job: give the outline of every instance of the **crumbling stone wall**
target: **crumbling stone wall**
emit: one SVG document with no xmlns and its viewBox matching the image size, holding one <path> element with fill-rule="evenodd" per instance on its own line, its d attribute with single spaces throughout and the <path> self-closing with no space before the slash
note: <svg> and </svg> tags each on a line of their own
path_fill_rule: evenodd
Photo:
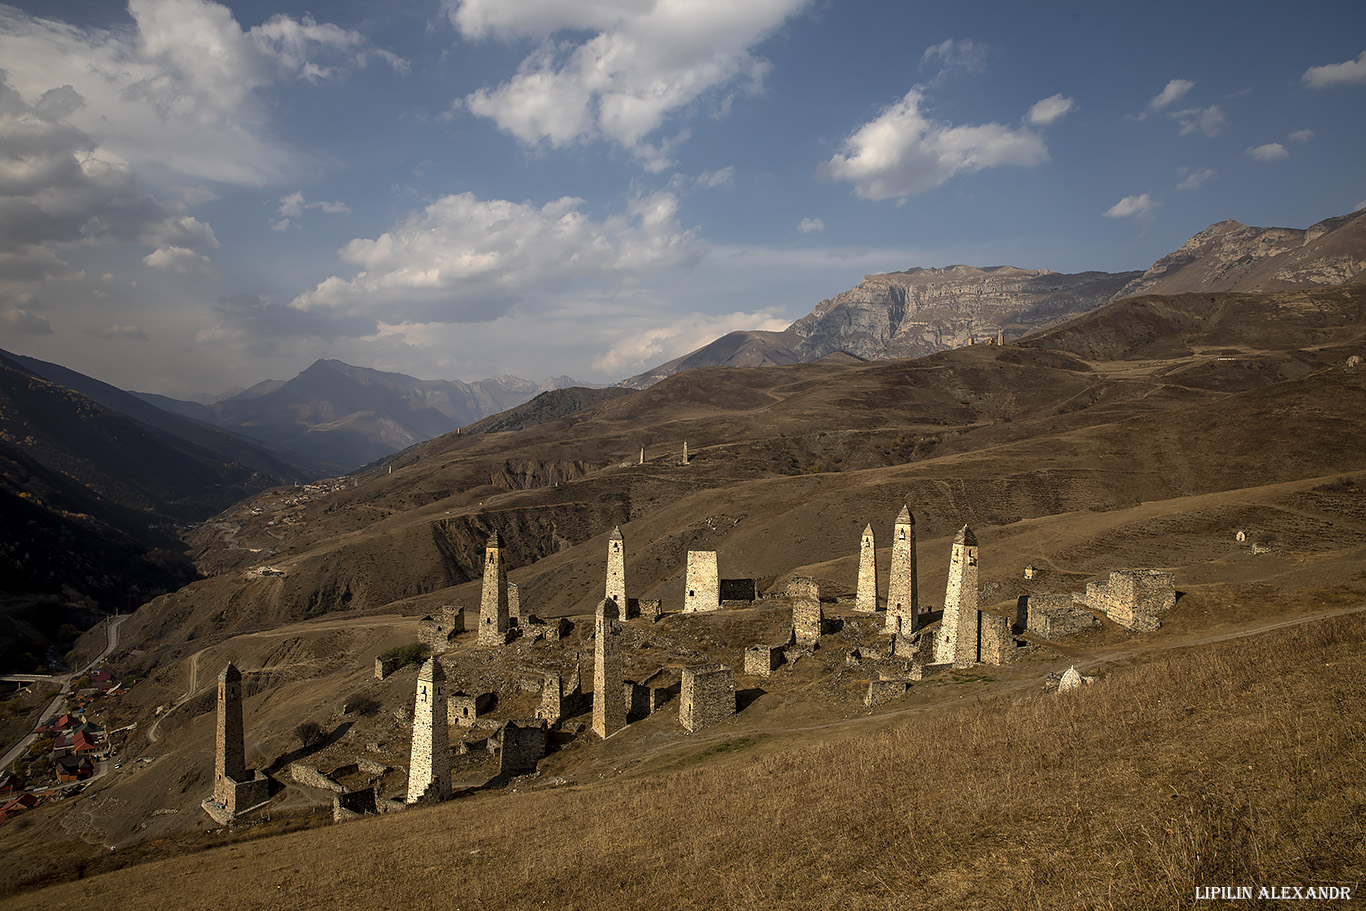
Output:
<svg viewBox="0 0 1366 911">
<path fill-rule="evenodd" d="M 377 679 L 382 680 L 394 672 L 400 666 L 399 659 L 395 657 L 387 658 L 377 657 L 375 661 L 375 675 Z"/>
<path fill-rule="evenodd" d="M 690 551 L 687 555 L 684 612 L 712 611 L 718 610 L 720 605 L 719 590 L 719 579 L 717 555 L 715 551 Z"/>
<path fill-rule="evenodd" d="M 1045 639 L 1057 640 L 1100 624 L 1084 601 L 1079 602 L 1070 594 L 1047 593 L 1027 596 L 1027 629 L 1031 633 Z"/>
<path fill-rule="evenodd" d="M 545 721 L 549 725 L 557 724 L 563 716 L 562 711 L 562 679 L 560 673 L 548 673 L 543 680 L 541 690 L 541 701 L 535 712 L 535 718 Z"/>
<path fill-rule="evenodd" d="M 626 725 L 626 707 L 622 692 L 624 674 L 618 620 L 618 611 L 616 603 L 606 599 L 598 603 L 596 615 L 595 646 L 595 663 L 592 728 L 597 735 L 605 739 Z"/>
<path fill-rule="evenodd" d="M 486 547 L 482 588 L 478 642 L 479 646 L 500 646 L 506 644 L 509 627 L 509 609 L 506 568 L 502 555 L 503 542 L 499 534 L 494 532 Z"/>
<path fill-rule="evenodd" d="M 1011 661 L 1014 656 L 1014 640 L 1011 630 L 1011 622 L 1009 618 L 988 612 L 979 612 L 978 625 L 979 633 L 978 654 L 979 660 L 983 663 L 995 666 L 1001 666 Z"/>
<path fill-rule="evenodd" d="M 426 616 L 418 623 L 418 637 L 420 642 L 426 646 L 431 654 L 442 654 L 449 649 L 452 641 L 465 630 L 463 609 L 455 605 L 444 605 L 438 617 Z"/>
<path fill-rule="evenodd" d="M 824 616 L 819 597 L 819 587 L 815 580 L 804 577 L 793 577 L 787 588 L 787 594 L 791 600 L 793 615 L 793 633 L 797 644 L 807 646 L 815 644 L 824 632 Z"/>
<path fill-rule="evenodd" d="M 865 707 L 874 707 L 903 697 L 908 692 L 908 683 L 903 680 L 874 680 L 869 682 L 864 701 Z"/>
<path fill-rule="evenodd" d="M 1111 572 L 1107 581 L 1087 583 L 1086 602 L 1091 608 L 1104 611 L 1114 622 L 1134 630 L 1149 631 L 1156 629 L 1161 624 L 1157 616 L 1172 609 L 1176 600 L 1173 573 L 1155 570 L 1124 570 Z"/>
<path fill-rule="evenodd" d="M 728 606 L 745 606 L 759 599 L 757 579 L 720 579 L 719 584 L 719 601 Z"/>
<path fill-rule="evenodd" d="M 514 628 L 519 627 L 521 618 L 520 601 L 520 592 L 517 584 L 508 582 L 506 587 L 508 603 L 508 623 L 510 628 Z"/>
<path fill-rule="evenodd" d="M 888 588 L 887 611 L 889 619 L 894 614 L 903 617 L 902 632 L 912 632 L 919 628 L 919 609 L 915 527 L 915 519 L 909 509 L 903 505 L 894 525 Z"/>
<path fill-rule="evenodd" d="M 342 793 L 346 789 L 333 778 L 323 773 L 313 766 L 298 762 L 292 762 L 289 767 L 289 773 L 292 780 L 309 787 Z"/>
<path fill-rule="evenodd" d="M 485 712 L 489 711 L 494 701 L 494 696 L 491 692 L 472 695 L 459 691 L 447 695 L 447 711 L 448 723 L 463 726 L 472 726 Z"/>
<path fill-rule="evenodd" d="M 418 676 L 413 714 L 413 732 L 406 802 L 410 804 L 423 800 L 445 800 L 451 794 L 450 757 L 448 734 L 448 712 L 445 674 L 438 658 L 432 657 L 424 662 Z"/>
<path fill-rule="evenodd" d="M 732 717 L 736 711 L 734 676 L 732 670 L 722 665 L 711 665 L 683 669 L 680 694 L 680 722 L 686 730 L 693 732 Z"/>
<path fill-rule="evenodd" d="M 535 772 L 538 761 L 546 755 L 548 735 L 545 721 L 539 720 L 510 720 L 501 729 L 500 775 L 521 775 Z"/>
<path fill-rule="evenodd" d="M 333 815 L 334 823 L 356 818 L 362 815 L 379 813 L 375 792 L 373 788 L 366 788 L 357 791 L 336 794 L 333 799 Z"/>
<path fill-rule="evenodd" d="M 745 650 L 744 657 L 744 674 L 767 677 L 783 663 L 784 657 L 782 647 L 765 645 L 756 645 Z"/>
<path fill-rule="evenodd" d="M 638 602 L 639 608 L 639 616 L 644 619 L 652 623 L 658 621 L 662 615 L 662 605 L 660 600 L 656 599 L 643 599 Z"/>
<path fill-rule="evenodd" d="M 855 610 L 862 612 L 875 612 L 878 608 L 876 557 L 876 548 L 872 526 L 870 524 L 865 527 L 860 540 L 859 560 L 855 606 Z"/>
<path fill-rule="evenodd" d="M 956 667 L 968 667 L 978 662 L 978 543 L 971 529 L 966 524 L 957 534 L 952 550 L 944 607 L 936 653 L 936 663 L 952 663 Z"/>
</svg>

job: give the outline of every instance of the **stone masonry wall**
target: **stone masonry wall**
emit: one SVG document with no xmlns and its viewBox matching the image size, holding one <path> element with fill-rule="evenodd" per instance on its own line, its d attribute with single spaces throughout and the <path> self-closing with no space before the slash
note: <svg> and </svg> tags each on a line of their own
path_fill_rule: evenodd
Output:
<svg viewBox="0 0 1366 911">
<path fill-rule="evenodd" d="M 501 537 L 495 532 L 488 543 L 486 550 L 481 598 L 478 644 L 482 646 L 500 646 L 506 644 L 509 625 L 509 610 L 506 569 L 501 553 L 502 543 Z"/>
<path fill-rule="evenodd" d="M 824 617 L 819 598 L 819 586 L 813 579 L 802 577 L 794 577 L 786 589 L 792 604 L 793 618 L 793 630 L 797 645 L 811 645 L 817 642 L 824 631 Z"/>
<path fill-rule="evenodd" d="M 977 662 L 978 628 L 978 547 L 976 537 L 966 524 L 959 532 L 953 546 L 935 663 L 953 663 L 955 667 L 967 667 Z"/>
<path fill-rule="evenodd" d="M 717 555 L 715 551 L 690 551 L 687 555 L 684 612 L 710 611 L 719 610 L 719 579 Z"/>
<path fill-rule="evenodd" d="M 628 607 L 626 585 L 625 554 L 625 542 L 619 527 L 613 529 L 608 544 L 605 593 L 604 597 L 613 601 L 618 607 L 619 619 L 627 619 Z"/>
<path fill-rule="evenodd" d="M 680 694 L 680 722 L 687 731 L 694 732 L 733 716 L 736 710 L 734 676 L 730 668 L 719 665 L 683 669 Z"/>
<path fill-rule="evenodd" d="M 445 673 L 438 659 L 434 657 L 425 661 L 418 676 L 413 714 L 413 729 L 407 798 L 409 804 L 422 800 L 442 800 L 450 797 L 450 756 L 448 736 L 448 714 Z"/>
<path fill-rule="evenodd" d="M 1049 593 L 1028 596 L 1027 607 L 1027 629 L 1031 633 L 1045 639 L 1057 640 L 1095 626 L 1098 622 L 1085 603 L 1077 603 L 1070 594 Z"/>
<path fill-rule="evenodd" d="M 1000 666 L 1010 662 L 1014 656 L 1014 640 L 1011 630 L 1011 622 L 1009 618 L 988 612 L 979 612 L 978 624 L 979 632 L 978 654 L 981 662 L 989 665 Z"/>
<path fill-rule="evenodd" d="M 863 532 L 860 541 L 855 610 L 862 612 L 875 612 L 878 607 L 878 583 L 876 565 L 876 549 L 872 525 L 868 524 Z"/>
<path fill-rule="evenodd" d="M 894 524 L 888 586 L 887 609 L 889 618 L 895 613 L 903 618 L 902 629 L 905 634 L 919 629 L 919 607 L 915 520 L 908 508 L 903 507 Z"/>
<path fill-rule="evenodd" d="M 783 663 L 783 648 L 763 644 L 746 649 L 744 656 L 744 673 L 748 675 L 768 677 Z"/>
<path fill-rule="evenodd" d="M 596 615 L 594 691 L 593 698 L 592 730 L 604 740 L 626 725 L 626 707 L 622 689 L 624 673 L 616 603 L 605 599 L 598 603 Z"/>
<path fill-rule="evenodd" d="M 502 731 L 502 745 L 500 759 L 500 775 L 521 775 L 535 772 L 538 761 L 546 754 L 548 733 L 545 723 L 539 720 L 513 720 L 507 722 Z"/>
</svg>

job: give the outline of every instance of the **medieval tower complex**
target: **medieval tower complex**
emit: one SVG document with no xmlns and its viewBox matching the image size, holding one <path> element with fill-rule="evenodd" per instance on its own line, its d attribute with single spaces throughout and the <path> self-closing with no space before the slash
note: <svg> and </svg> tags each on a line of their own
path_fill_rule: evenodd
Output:
<svg viewBox="0 0 1366 911">
<path fill-rule="evenodd" d="M 957 534 L 953 545 L 944 604 L 944 609 L 936 651 L 936 663 L 951 663 L 959 667 L 973 665 L 977 660 L 979 616 L 978 605 L 978 542 L 970 528 L 965 524 Z"/>
<path fill-rule="evenodd" d="M 448 730 L 446 679 L 444 671 L 438 659 L 433 657 L 424 662 L 418 676 L 413 714 L 413 729 L 408 787 L 406 802 L 410 804 L 423 800 L 443 800 L 449 798 L 451 791 L 451 772 Z"/>
<path fill-rule="evenodd" d="M 506 568 L 502 553 L 503 542 L 499 533 L 495 531 L 490 538 L 486 548 L 484 567 L 478 638 L 478 644 L 482 646 L 500 646 L 506 644 L 509 627 L 509 609 Z"/>
<path fill-rule="evenodd" d="M 718 561 L 716 551 L 698 551 L 688 550 L 685 583 L 686 592 L 683 612 L 712 611 L 718 610 L 720 606 Z"/>
<path fill-rule="evenodd" d="M 919 627 L 919 612 L 915 528 L 915 519 L 907 507 L 903 506 L 894 524 L 887 602 L 887 630 L 895 632 L 899 629 L 907 634 Z"/>
<path fill-rule="evenodd" d="M 622 620 L 627 618 L 627 605 L 625 573 L 624 539 L 619 527 L 614 528 L 609 540 L 607 562 L 605 597 L 615 602 L 618 609 L 618 615 Z"/>
<path fill-rule="evenodd" d="M 862 612 L 875 612 L 879 606 L 877 594 L 878 582 L 876 562 L 876 546 L 872 527 L 869 523 L 862 533 L 860 545 L 855 610 Z"/>
<path fill-rule="evenodd" d="M 593 696 L 592 730 L 605 739 L 626 725 L 626 707 L 623 688 L 624 676 L 618 621 L 620 614 L 616 603 L 606 598 L 598 604 L 596 613 L 594 691 Z"/>
</svg>

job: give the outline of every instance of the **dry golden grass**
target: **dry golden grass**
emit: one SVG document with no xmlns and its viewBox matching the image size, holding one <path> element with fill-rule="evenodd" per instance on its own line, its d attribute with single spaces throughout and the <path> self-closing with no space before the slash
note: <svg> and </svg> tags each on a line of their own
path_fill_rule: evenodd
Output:
<svg viewBox="0 0 1366 911">
<path fill-rule="evenodd" d="M 1366 617 L 1358 614 L 1180 652 L 1110 674 L 1098 684 L 1071 695 L 986 698 L 971 705 L 911 715 L 880 733 L 851 733 L 804 744 L 773 735 L 704 751 L 687 770 L 566 789 L 491 795 L 339 826 L 244 842 L 11 897 L 0 908 L 62 908 L 95 896 L 108 908 L 162 907 L 172 895 L 177 908 L 693 908 L 1166 909 L 1192 906 L 1197 885 L 1366 885 L 1366 785 L 1359 772 L 1366 762 Z"/>
</svg>

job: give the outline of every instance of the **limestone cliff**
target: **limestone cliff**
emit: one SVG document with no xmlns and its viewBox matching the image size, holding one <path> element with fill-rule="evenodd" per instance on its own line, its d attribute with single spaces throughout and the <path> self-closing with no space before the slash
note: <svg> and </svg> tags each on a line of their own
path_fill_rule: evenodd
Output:
<svg viewBox="0 0 1366 911">
<path fill-rule="evenodd" d="M 1172 253 L 1160 259 L 1140 277 L 1127 285 L 1116 297 L 1126 297 L 1147 294 L 1173 294 L 1197 291 L 1270 291 L 1339 284 L 1359 279 L 1366 271 L 1366 210 L 1325 220 L 1306 229 L 1253 227 L 1231 220 L 1218 222 L 1196 235 Z"/>
<path fill-rule="evenodd" d="M 815 360 L 839 350 L 867 359 L 915 357 L 966 344 L 975 338 L 995 340 L 999 330 L 1009 339 L 1042 324 L 1084 313 L 1106 302 L 1139 273 L 1089 272 L 1071 275 L 1005 266 L 980 268 L 958 264 L 940 269 L 916 268 L 908 271 L 865 276 L 858 286 L 820 303 L 810 314 L 794 323 L 787 332 L 795 336 L 794 348 L 804 362 Z"/>
</svg>

